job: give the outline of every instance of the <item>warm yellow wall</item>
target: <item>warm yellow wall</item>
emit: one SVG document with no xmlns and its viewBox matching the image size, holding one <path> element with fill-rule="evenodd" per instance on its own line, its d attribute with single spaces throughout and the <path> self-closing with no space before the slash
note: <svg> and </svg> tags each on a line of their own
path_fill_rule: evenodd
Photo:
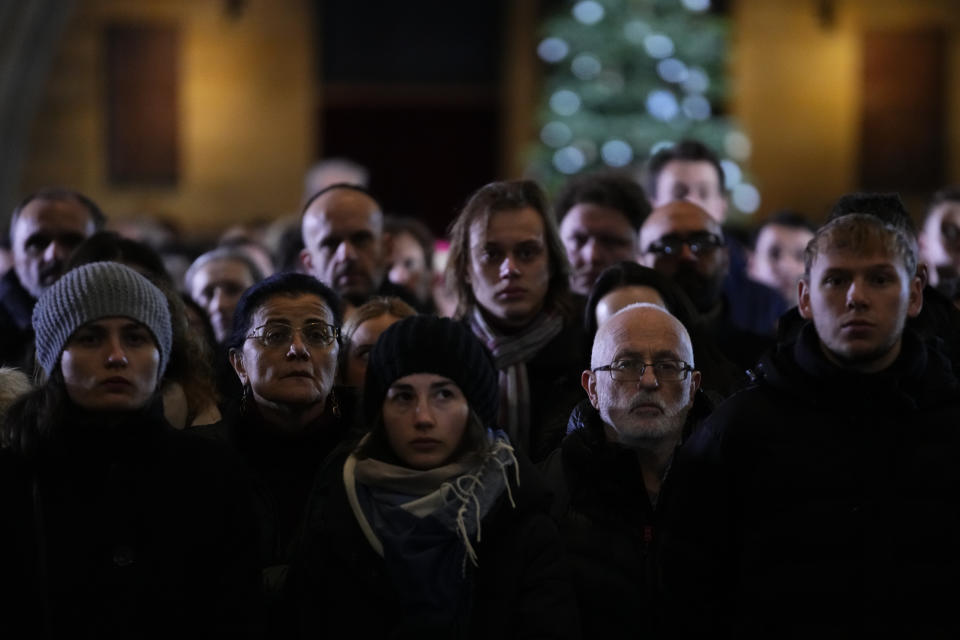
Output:
<svg viewBox="0 0 960 640">
<path fill-rule="evenodd" d="M 817 8 L 820 0 L 736 0 L 734 5 L 731 108 L 754 143 L 750 166 L 764 199 L 759 216 L 789 206 L 819 217 L 840 194 L 857 189 L 860 136 L 862 34 L 871 29 L 902 29 L 938 25 L 951 31 L 948 60 L 948 78 L 960 78 L 960 7 L 955 0 L 833 0 L 836 19 L 830 28 L 820 24 Z M 949 181 L 960 182 L 960 83 L 949 84 Z M 915 197 L 907 201 L 916 215 L 921 211 L 924 199 Z"/>
<path fill-rule="evenodd" d="M 259 216 L 295 211 L 299 203 L 303 173 L 312 159 L 315 138 L 314 111 L 315 90 L 310 7 L 309 0 L 248 0 L 238 20 L 227 16 L 223 0 L 83 0 L 69 24 L 52 71 L 45 99 L 31 131 L 31 144 L 24 168 L 22 187 L 24 192 L 45 184 L 65 184 L 80 189 L 98 201 L 112 218 L 121 218 L 140 213 L 155 213 L 175 220 L 187 230 L 205 232 Z M 125 20 L 174 22 L 180 26 L 181 47 L 180 94 L 180 183 L 172 188 L 112 187 L 106 175 L 102 31 L 106 23 Z"/>
</svg>

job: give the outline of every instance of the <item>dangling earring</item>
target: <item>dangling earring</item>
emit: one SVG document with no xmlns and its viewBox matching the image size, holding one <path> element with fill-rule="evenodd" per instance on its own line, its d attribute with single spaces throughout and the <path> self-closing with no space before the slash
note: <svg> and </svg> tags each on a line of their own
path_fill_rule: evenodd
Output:
<svg viewBox="0 0 960 640">
<path fill-rule="evenodd" d="M 243 386 L 242 391 L 240 402 L 240 415 L 242 416 L 246 415 L 248 407 L 249 396 L 248 395 L 249 384 Z"/>
<path fill-rule="evenodd" d="M 330 393 L 331 399 L 331 411 L 334 416 L 338 418 L 341 417 L 341 411 L 337 396 L 332 389 Z"/>
</svg>

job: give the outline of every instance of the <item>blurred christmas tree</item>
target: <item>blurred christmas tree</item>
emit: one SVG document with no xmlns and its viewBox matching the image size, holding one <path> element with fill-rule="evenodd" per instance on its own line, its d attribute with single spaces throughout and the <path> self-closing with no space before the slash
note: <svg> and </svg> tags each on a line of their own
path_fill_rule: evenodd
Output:
<svg viewBox="0 0 960 640">
<path fill-rule="evenodd" d="M 710 11 L 710 0 L 579 0 L 564 3 L 562 11 L 545 22 L 537 53 L 546 64 L 544 76 L 544 93 L 539 113 L 540 141 L 530 152 L 529 173 L 553 191 L 570 175 L 595 169 L 639 167 L 656 149 L 685 137 L 702 140 L 722 156 L 733 207 L 742 213 L 751 213 L 759 207 L 759 193 L 746 181 L 741 165 L 750 155 L 750 141 L 722 112 L 726 89 L 725 74 L 728 32 L 727 20 Z"/>
</svg>

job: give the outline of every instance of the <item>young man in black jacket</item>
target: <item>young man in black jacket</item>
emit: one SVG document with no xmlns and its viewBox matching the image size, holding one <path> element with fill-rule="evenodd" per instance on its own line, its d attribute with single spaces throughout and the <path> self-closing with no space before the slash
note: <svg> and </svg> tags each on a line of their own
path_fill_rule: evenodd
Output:
<svg viewBox="0 0 960 640">
<path fill-rule="evenodd" d="M 795 340 L 781 344 L 763 359 L 757 384 L 723 403 L 686 447 L 674 467 L 676 487 L 661 560 L 671 608 L 682 631 L 707 630 L 714 636 L 750 637 L 762 634 L 773 637 L 893 635 L 912 636 L 956 636 L 960 623 L 949 606 L 960 594 L 960 469 L 960 404 L 957 379 L 945 357 L 905 328 L 906 320 L 919 314 L 923 301 L 915 251 L 903 231 L 871 215 L 849 214 L 821 227 L 805 254 L 805 276 L 799 286 L 799 312 L 808 321 Z"/>
</svg>

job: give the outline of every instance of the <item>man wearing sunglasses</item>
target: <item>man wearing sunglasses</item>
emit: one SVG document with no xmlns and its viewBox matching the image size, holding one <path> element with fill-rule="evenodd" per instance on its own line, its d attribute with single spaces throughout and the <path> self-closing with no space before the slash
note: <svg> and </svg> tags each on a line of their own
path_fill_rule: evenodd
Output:
<svg viewBox="0 0 960 640">
<path fill-rule="evenodd" d="M 727 357 L 745 369 L 752 367 L 764 350 L 773 345 L 772 339 L 753 332 L 749 327 L 738 321 L 738 316 L 726 290 L 729 281 L 730 256 L 720 223 L 698 205 L 681 199 L 656 208 L 643 224 L 640 234 L 640 263 L 662 273 L 676 282 L 689 297 L 703 318 L 706 329 Z"/>
<path fill-rule="evenodd" d="M 649 159 L 640 178 L 653 207 L 658 208 L 676 201 L 686 201 L 698 206 L 720 225 L 726 222 L 728 206 L 726 194 L 724 169 L 720 159 L 714 151 L 698 140 L 687 139 L 661 149 Z M 726 239 L 727 272 L 723 284 L 734 324 L 744 330 L 766 336 L 772 336 L 778 319 L 788 308 L 787 303 L 776 290 L 748 279 L 746 271 L 747 259 L 745 248 L 733 237 Z"/>
<path fill-rule="evenodd" d="M 658 530 L 673 455 L 683 439 L 708 411 L 707 401 L 698 392 L 702 375 L 695 368 L 690 337 L 683 325 L 660 306 L 642 303 L 625 307 L 600 326 L 593 345 L 590 369 L 583 372 L 582 383 L 590 402 L 580 404 L 571 417 L 568 433 L 561 446 L 543 463 L 543 472 L 555 496 L 551 511 L 558 523 L 571 562 L 584 638 L 634 638 L 656 634 L 658 609 L 654 604 L 653 575 L 648 569 Z"/>
</svg>

